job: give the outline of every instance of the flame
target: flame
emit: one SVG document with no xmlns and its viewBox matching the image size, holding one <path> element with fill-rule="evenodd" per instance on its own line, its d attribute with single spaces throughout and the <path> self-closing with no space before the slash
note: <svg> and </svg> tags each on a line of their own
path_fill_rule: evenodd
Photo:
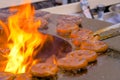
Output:
<svg viewBox="0 0 120 80">
<path fill-rule="evenodd" d="M 21 73 L 28 72 L 31 66 L 35 64 L 36 64 L 37 61 L 32 58 L 36 55 L 35 50 L 39 45 L 40 47 L 44 44 L 46 37 L 47 36 L 42 34 L 38 31 L 38 27 L 41 25 L 41 21 L 36 21 L 34 18 L 34 6 L 33 8 L 30 4 L 27 4 L 20 6 L 18 8 L 14 8 L 18 10 L 17 11 L 13 16 L 12 14 L 9 18 L 8 16 L 8 23 L 6 24 L 1 21 L 0 22 L 0 26 L 1 24 L 5 32 L 7 37 L 8 37 L 8 46 L 10 50 L 10 52 L 8 56 L 7 55 L 8 61 L 6 67 L 4 71 L 9 72 L 15 73 L 16 74 Z"/>
</svg>

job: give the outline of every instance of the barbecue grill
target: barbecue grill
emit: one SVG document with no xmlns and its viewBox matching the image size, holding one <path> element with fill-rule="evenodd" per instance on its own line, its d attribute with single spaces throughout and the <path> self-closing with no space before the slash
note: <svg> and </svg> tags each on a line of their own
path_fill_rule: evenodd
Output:
<svg viewBox="0 0 120 80">
<path fill-rule="evenodd" d="M 120 68 L 119 70 L 120 64 L 120 55 L 118 51 L 112 50 L 111 49 L 106 52 L 107 53 L 102 54 L 98 57 L 97 62 L 95 62 L 91 64 L 87 67 L 88 68 L 80 72 L 76 73 L 59 72 L 57 78 L 57 80 L 84 80 L 82 79 L 87 80 L 119 80 L 120 78 L 119 73 L 120 75 Z M 58 35 L 57 35 L 56 31 L 57 19 L 59 16 L 60 15 L 52 14 L 50 17 L 48 27 L 49 28 L 41 31 L 45 34 L 51 35 L 50 36 L 52 35 L 54 39 L 54 42 L 53 43 L 48 41 L 44 46 L 42 50 L 36 57 L 37 58 L 41 58 L 42 56 L 43 60 L 48 58 L 49 57 L 53 55 L 57 55 L 57 57 L 60 57 L 58 58 L 65 56 L 66 54 L 67 53 L 73 50 L 74 50 L 74 46 L 72 45 L 70 40 L 66 38 L 61 37 Z M 90 19 L 82 18 L 82 24 L 83 28 L 87 28 L 92 30 L 95 31 L 102 28 L 112 25 L 113 24 L 101 21 L 95 20 Z M 110 47 L 115 44 L 109 40 L 111 39 L 105 41 L 108 43 L 109 45 L 109 43 L 113 43 L 114 44 L 110 44 L 109 47 Z M 58 55 L 58 53 L 61 48 L 61 53 L 64 55 Z M 120 39 L 118 35 L 117 39 Z M 51 45 L 52 43 L 52 47 L 48 47 Z M 40 54 L 43 53 L 45 54 Z"/>
</svg>

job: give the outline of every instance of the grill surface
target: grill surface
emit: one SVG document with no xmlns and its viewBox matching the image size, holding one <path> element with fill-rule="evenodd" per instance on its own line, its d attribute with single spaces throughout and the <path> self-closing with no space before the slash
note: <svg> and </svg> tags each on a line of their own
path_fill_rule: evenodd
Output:
<svg viewBox="0 0 120 80">
<path fill-rule="evenodd" d="M 120 68 L 119 70 L 120 64 L 120 56 L 119 52 L 112 50 L 109 51 L 103 54 L 98 57 L 97 62 L 94 63 L 89 65 L 87 68 L 87 70 L 85 70 L 82 72 L 76 74 L 66 73 L 58 73 L 58 80 L 119 80 L 120 78 L 119 73 L 120 75 Z M 92 30 L 95 31 L 102 28 L 112 25 L 111 23 L 104 22 L 102 21 L 94 20 L 83 18 L 82 20 L 82 24 L 83 28 L 87 28 Z M 55 15 L 55 14 L 51 16 L 49 22 L 48 29 L 43 32 L 45 32 L 49 34 L 50 34 L 58 36 L 56 33 L 56 27 L 55 27 L 57 23 L 56 20 L 59 15 Z M 108 40 L 104 41 L 107 43 L 108 43 L 109 47 L 111 48 L 114 44 L 112 40 L 110 39 Z M 118 35 L 118 38 L 115 39 L 120 39 Z M 118 46 L 117 44 L 116 46 Z"/>
<path fill-rule="evenodd" d="M 97 60 L 97 62 L 93 63 L 88 66 L 86 70 L 83 71 L 76 74 L 69 73 L 65 73 L 59 72 L 58 75 L 58 79 L 56 80 L 119 80 L 120 78 L 120 68 L 119 70 L 120 64 L 120 56 L 119 52 L 113 50 L 108 52 L 107 52 L 102 55 L 99 56 Z M 56 26 L 57 22 L 56 21 L 58 20 L 56 20 L 59 15 L 57 15 L 53 14 L 50 18 L 49 20 L 48 29 L 44 30 L 42 30 L 42 32 L 53 35 L 55 42 L 54 40 L 55 45 L 51 45 L 53 46 L 52 48 L 48 47 L 52 44 L 51 42 L 47 42 L 43 49 L 43 52 L 40 52 L 37 57 L 37 58 L 41 57 L 43 58 L 47 58 L 51 56 L 52 54 L 56 54 L 56 56 L 58 52 L 52 53 L 57 49 L 54 47 L 57 47 L 58 51 L 62 48 L 62 52 L 64 53 L 68 52 L 72 50 L 72 48 L 70 44 L 67 42 L 71 42 L 67 39 L 61 39 L 61 37 L 60 36 L 56 34 Z M 97 30 L 111 25 L 111 24 L 106 22 L 95 20 L 94 20 L 83 18 L 82 20 L 82 24 L 83 28 L 87 28 L 92 30 L 95 31 Z M 115 46 L 114 42 L 111 40 L 106 40 L 106 41 L 109 45 L 110 49 L 114 44 Z M 61 56 L 58 55 L 58 57 L 61 57 L 65 55 L 65 54 Z M 118 38 L 114 38 L 116 39 L 120 39 L 119 35 Z M 48 51 L 51 50 L 51 51 L 49 54 Z M 62 47 L 64 46 L 66 45 L 66 47 Z M 115 45 L 117 46 L 118 46 L 120 45 Z"/>
</svg>

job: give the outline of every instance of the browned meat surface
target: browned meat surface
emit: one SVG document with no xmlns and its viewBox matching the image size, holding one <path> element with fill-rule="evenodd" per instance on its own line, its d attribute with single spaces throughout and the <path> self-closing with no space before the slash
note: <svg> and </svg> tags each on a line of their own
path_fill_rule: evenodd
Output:
<svg viewBox="0 0 120 80">
<path fill-rule="evenodd" d="M 80 48 L 80 49 L 85 50 L 92 50 L 96 52 L 104 52 L 108 49 L 108 45 L 105 43 L 101 41 L 96 41 L 90 40 L 86 40 L 82 42 Z"/>
<path fill-rule="evenodd" d="M 80 25 L 82 20 L 81 21 L 81 17 L 77 16 L 66 15 L 62 15 L 60 16 L 59 16 L 58 20 L 58 24 L 65 23 L 73 23 L 79 25 Z"/>
<path fill-rule="evenodd" d="M 94 32 L 88 29 L 82 28 L 81 27 L 79 31 L 72 31 L 71 35 L 69 36 L 72 38 L 76 38 L 80 37 L 84 39 L 88 39 L 91 35 L 91 34 Z"/>
<path fill-rule="evenodd" d="M 76 24 L 70 23 L 61 23 L 63 24 L 58 24 L 56 29 L 58 34 L 64 37 L 69 37 L 72 31 L 77 30 L 79 30 L 79 28 Z"/>
<path fill-rule="evenodd" d="M 106 51 L 108 47 L 107 44 L 103 43 L 105 42 L 99 41 L 100 37 L 99 35 L 95 36 L 91 35 L 94 33 L 90 30 L 86 29 L 80 29 L 79 31 L 75 31 L 71 33 L 72 42 L 78 49 L 87 50 L 92 50 L 96 52 L 102 52 Z"/>
<path fill-rule="evenodd" d="M 77 50 L 73 51 L 67 54 L 67 57 L 80 57 L 85 58 L 88 62 L 92 62 L 97 60 L 97 53 L 95 51 L 87 50 Z"/>
<path fill-rule="evenodd" d="M 41 23 L 39 28 L 42 29 L 43 29 L 47 28 L 48 22 L 47 20 L 42 17 L 37 17 L 36 20 L 40 20 Z"/>
<path fill-rule="evenodd" d="M 40 63 L 35 65 L 31 68 L 31 73 L 33 76 L 40 77 L 47 77 L 56 75 L 58 71 L 58 67 L 54 64 L 44 63 Z"/>
<path fill-rule="evenodd" d="M 85 68 L 88 64 L 87 60 L 83 58 L 77 57 L 66 57 L 59 59 L 57 62 L 58 67 L 62 69 L 70 71 L 73 70 L 79 70 L 77 69 Z"/>
<path fill-rule="evenodd" d="M 93 33 L 94 32 L 88 29 L 80 28 L 80 30 L 78 31 L 73 31 L 70 36 L 72 38 L 72 42 L 75 46 L 79 47 L 84 40 L 92 39 L 93 40 L 99 40 L 99 36 L 94 36 L 92 35 Z"/>
<path fill-rule="evenodd" d="M 36 11 L 35 13 L 35 17 L 37 20 L 41 20 L 40 30 L 41 29 L 46 29 L 48 24 L 48 21 L 51 15 L 49 12 L 41 11 Z"/>
<path fill-rule="evenodd" d="M 35 13 L 35 17 L 41 17 L 47 20 L 48 20 L 51 15 L 49 12 L 41 11 L 36 11 Z"/>
</svg>

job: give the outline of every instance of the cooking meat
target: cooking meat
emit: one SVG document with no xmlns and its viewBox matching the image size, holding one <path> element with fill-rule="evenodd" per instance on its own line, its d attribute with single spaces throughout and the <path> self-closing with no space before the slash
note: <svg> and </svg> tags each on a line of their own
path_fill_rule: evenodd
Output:
<svg viewBox="0 0 120 80">
<path fill-rule="evenodd" d="M 60 68 L 68 71 L 82 69 L 80 68 L 85 68 L 88 64 L 87 60 L 83 58 L 77 57 L 65 57 L 60 59 L 57 61 L 58 68 L 59 67 Z"/>
<path fill-rule="evenodd" d="M 69 36 L 72 38 L 78 38 L 79 37 L 87 39 L 89 37 L 90 37 L 93 32 L 94 31 L 92 31 L 88 29 L 82 28 L 81 27 L 79 31 L 75 30 L 77 31 L 72 31 L 71 35 Z"/>
<path fill-rule="evenodd" d="M 77 31 L 78 30 L 74 31 L 76 30 L 72 31 L 72 32 L 70 36 L 72 38 L 80 38 L 84 40 L 90 39 L 99 40 L 100 38 L 100 36 L 99 35 L 93 36 L 93 31 L 89 30 L 90 29 L 81 28 Z"/>
<path fill-rule="evenodd" d="M 32 80 L 32 75 L 31 75 L 27 73 L 24 73 L 16 75 L 15 79 L 13 80 Z"/>
<path fill-rule="evenodd" d="M 13 80 L 15 76 L 14 74 L 7 72 L 0 72 L 0 80 Z"/>
<path fill-rule="evenodd" d="M 49 12 L 43 11 L 36 11 L 35 13 L 35 17 L 41 17 L 47 20 L 48 20 L 51 15 Z"/>
<path fill-rule="evenodd" d="M 49 58 L 47 58 L 45 62 L 51 64 L 56 64 L 57 58 L 55 55 L 50 56 Z"/>
<path fill-rule="evenodd" d="M 70 23 L 61 23 L 63 24 L 58 24 L 56 30 L 57 28 L 57 33 L 62 36 L 65 37 L 69 37 L 69 35 L 70 35 L 72 31 L 80 29 L 79 28 L 76 24 Z"/>
<path fill-rule="evenodd" d="M 79 37 L 77 38 L 72 39 L 72 43 L 74 44 L 76 48 L 81 46 L 81 44 L 84 40 L 84 38 Z"/>
<path fill-rule="evenodd" d="M 80 49 L 85 50 L 92 50 L 96 52 L 104 52 L 108 49 L 108 45 L 105 43 L 101 41 L 87 40 L 86 40 L 82 42 L 80 48 Z"/>
<path fill-rule="evenodd" d="M 74 51 L 73 51 L 67 54 L 67 57 L 80 57 L 84 58 L 89 62 L 91 62 L 96 61 L 97 57 L 97 53 L 95 51 L 87 50 L 76 50 Z"/>
<path fill-rule="evenodd" d="M 91 30 L 85 29 L 81 29 L 78 31 L 74 31 L 71 33 L 72 43 L 77 47 L 80 49 L 85 50 L 92 50 L 98 52 L 102 52 L 106 51 L 108 47 L 104 42 L 100 41 L 99 42 L 100 36 L 99 35 L 93 36 L 93 32 Z"/>
<path fill-rule="evenodd" d="M 40 30 L 41 29 L 46 29 L 48 24 L 48 19 L 50 18 L 51 14 L 49 12 L 41 11 L 36 11 L 35 16 L 35 18 L 41 20 Z"/>
<path fill-rule="evenodd" d="M 48 22 L 47 20 L 41 17 L 37 17 L 36 20 L 40 20 L 41 22 L 39 29 L 40 27 L 40 29 L 44 29 L 47 28 Z"/>
<path fill-rule="evenodd" d="M 101 38 L 99 36 L 91 37 L 87 38 L 87 36 L 83 37 L 80 37 L 72 39 L 72 42 L 75 46 L 77 48 L 81 46 L 81 43 L 87 40 L 98 41 L 100 41 L 97 39 Z"/>
<path fill-rule="evenodd" d="M 54 64 L 44 63 L 40 63 L 35 65 L 31 68 L 31 73 L 33 76 L 40 77 L 47 77 L 56 75 L 58 71 L 58 67 Z"/>
<path fill-rule="evenodd" d="M 72 39 L 72 43 L 77 47 L 79 47 L 84 40 L 91 40 L 95 41 L 100 39 L 100 36 L 99 35 L 93 36 L 92 34 L 94 33 L 90 30 L 88 29 L 84 29 L 82 28 L 78 31 L 73 31 L 70 36 Z"/>
<path fill-rule="evenodd" d="M 60 16 L 59 16 L 58 20 L 58 24 L 65 23 L 73 23 L 77 25 L 80 25 L 82 20 L 81 21 L 81 17 L 77 16 L 66 15 L 62 15 Z"/>
</svg>

